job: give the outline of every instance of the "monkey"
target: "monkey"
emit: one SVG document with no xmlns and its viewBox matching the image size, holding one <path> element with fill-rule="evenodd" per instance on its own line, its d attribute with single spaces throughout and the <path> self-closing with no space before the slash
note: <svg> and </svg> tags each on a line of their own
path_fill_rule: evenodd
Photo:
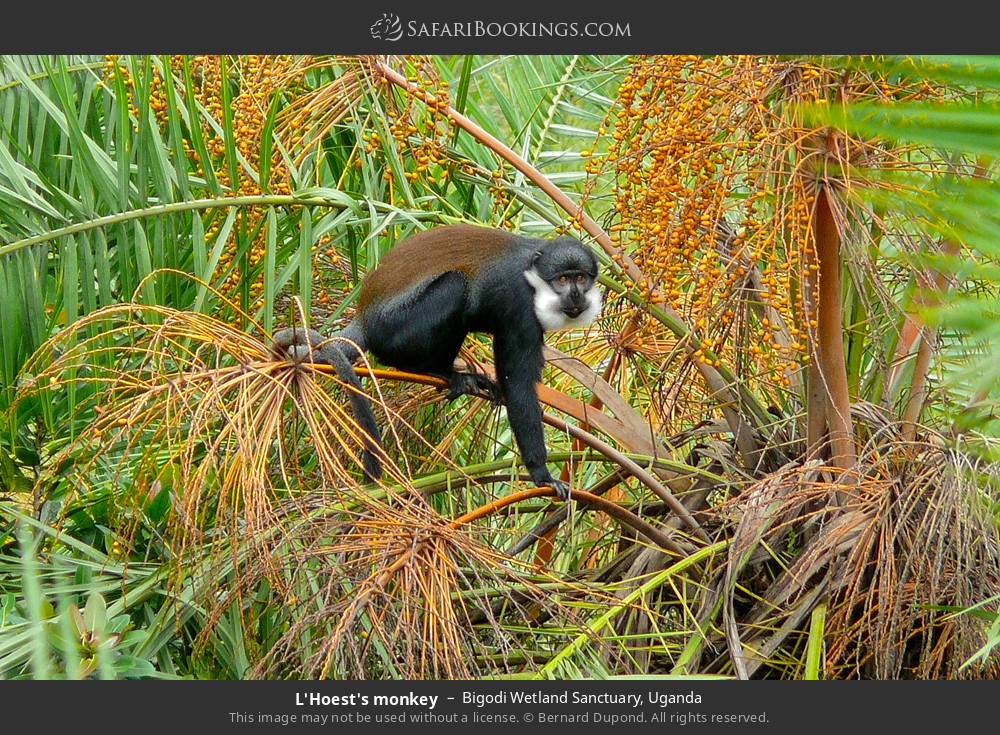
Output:
<svg viewBox="0 0 1000 735">
<path fill-rule="evenodd" d="M 448 383 L 448 400 L 467 394 L 481 394 L 506 402 L 508 418 L 525 467 L 536 484 L 551 486 L 564 501 L 570 498 L 570 484 L 553 478 L 548 468 L 541 409 L 534 385 L 542 377 L 544 332 L 587 326 L 599 315 L 604 301 L 597 283 L 600 264 L 592 251 L 575 238 L 535 239 L 502 230 L 464 224 L 442 226 L 418 232 L 396 244 L 363 279 L 356 316 L 345 329 L 328 339 L 314 330 L 290 327 L 273 335 L 275 353 L 300 361 L 308 358 L 332 365 L 349 389 L 352 410 L 367 436 L 362 459 L 367 480 L 381 477 L 381 464 L 375 453 L 381 441 L 372 408 L 351 365 L 367 350 L 382 363 L 404 371 L 425 373 L 441 377 Z M 485 333 L 492 337 L 497 383 L 480 373 L 455 371 L 453 364 L 468 333 Z"/>
</svg>

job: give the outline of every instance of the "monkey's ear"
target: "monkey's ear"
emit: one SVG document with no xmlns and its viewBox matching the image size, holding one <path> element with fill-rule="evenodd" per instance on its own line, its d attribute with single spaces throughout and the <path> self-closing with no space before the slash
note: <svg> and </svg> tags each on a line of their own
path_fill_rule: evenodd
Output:
<svg viewBox="0 0 1000 735">
<path fill-rule="evenodd" d="M 533 268 L 536 265 L 542 253 L 540 249 L 533 252 L 531 259 L 530 264 Z"/>
</svg>

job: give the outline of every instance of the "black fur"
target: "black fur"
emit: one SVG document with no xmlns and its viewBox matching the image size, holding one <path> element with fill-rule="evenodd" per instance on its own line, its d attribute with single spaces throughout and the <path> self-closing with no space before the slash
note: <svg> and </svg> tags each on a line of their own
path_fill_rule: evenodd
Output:
<svg viewBox="0 0 1000 735">
<path fill-rule="evenodd" d="M 598 262 L 592 251 L 582 247 L 578 240 L 567 235 L 548 242 L 533 255 L 532 263 L 535 268 L 544 279 L 549 280 L 561 274 L 573 275 L 578 274 L 584 274 L 595 280 L 598 274 Z"/>
<path fill-rule="evenodd" d="M 593 253 L 576 240 L 566 237 L 551 241 L 517 238 L 502 256 L 482 266 L 473 277 L 456 269 L 438 274 L 386 299 L 368 304 L 343 333 L 386 364 L 402 370 L 435 374 L 449 380 L 449 399 L 465 393 L 483 394 L 492 399 L 505 398 L 509 420 L 525 466 L 536 484 L 552 486 L 564 499 L 569 499 L 569 484 L 553 478 L 547 466 L 541 410 L 534 385 L 541 379 L 543 331 L 534 311 L 534 292 L 523 273 L 533 267 L 547 279 L 563 272 L 584 274 L 596 279 L 598 265 Z M 498 386 L 484 376 L 458 373 L 452 367 L 467 333 L 476 332 L 492 334 Z M 348 356 L 329 343 L 321 349 L 317 359 L 333 364 L 344 381 L 356 386 L 345 374 L 356 354 Z M 355 415 L 374 441 L 379 441 L 369 401 L 351 390 Z M 302 331 L 284 330 L 274 337 L 277 349 L 286 351 L 304 340 Z M 376 477 L 377 457 L 366 449 L 366 473 Z M 323 338 L 311 331 L 309 341 Z M 369 457 L 376 463 L 369 468 Z"/>
</svg>

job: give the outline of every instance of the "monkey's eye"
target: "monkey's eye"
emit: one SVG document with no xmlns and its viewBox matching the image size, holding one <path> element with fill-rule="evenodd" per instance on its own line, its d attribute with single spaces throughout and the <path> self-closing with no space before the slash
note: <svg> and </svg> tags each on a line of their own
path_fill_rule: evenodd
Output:
<svg viewBox="0 0 1000 735">
<path fill-rule="evenodd" d="M 562 275 L 557 278 L 557 283 L 559 286 L 564 288 L 568 286 L 570 281 L 569 277 L 565 275 Z"/>
<path fill-rule="evenodd" d="M 577 285 L 582 286 L 586 284 L 587 280 L 587 276 L 581 274 L 576 276 L 576 281 Z"/>
</svg>

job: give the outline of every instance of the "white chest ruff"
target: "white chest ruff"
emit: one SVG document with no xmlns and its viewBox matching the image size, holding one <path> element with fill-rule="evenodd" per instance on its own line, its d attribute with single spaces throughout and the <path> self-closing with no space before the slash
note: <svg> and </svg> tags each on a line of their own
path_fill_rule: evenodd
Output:
<svg viewBox="0 0 1000 735">
<path fill-rule="evenodd" d="M 560 306 L 561 300 L 559 295 L 533 270 L 526 270 L 524 276 L 534 290 L 533 306 L 537 318 L 544 331 L 550 331 L 573 328 L 581 328 L 587 326 L 599 315 L 602 305 L 601 292 L 594 286 L 586 293 L 587 307 L 578 317 L 571 318 L 563 312 Z"/>
</svg>

